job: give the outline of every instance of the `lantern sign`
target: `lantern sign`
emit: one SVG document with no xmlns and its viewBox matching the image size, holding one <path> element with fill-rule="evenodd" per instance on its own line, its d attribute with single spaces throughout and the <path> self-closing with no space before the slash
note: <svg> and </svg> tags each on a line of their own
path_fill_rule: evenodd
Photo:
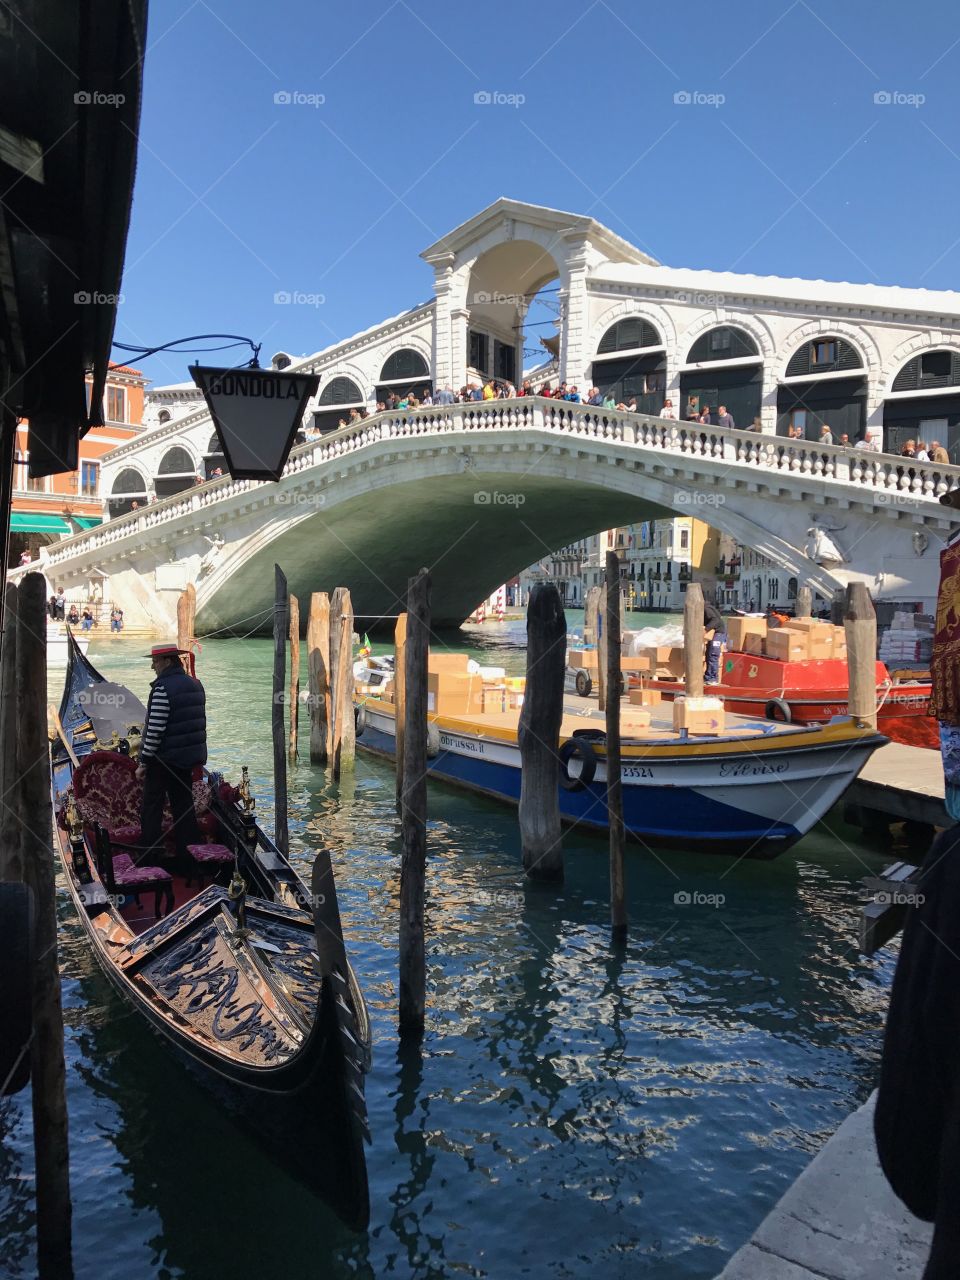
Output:
<svg viewBox="0 0 960 1280">
<path fill-rule="evenodd" d="M 307 402 L 318 391 L 319 375 L 254 368 L 212 368 L 195 365 L 191 373 L 207 404 L 231 474 L 236 479 L 279 480 L 288 457 Z"/>
</svg>

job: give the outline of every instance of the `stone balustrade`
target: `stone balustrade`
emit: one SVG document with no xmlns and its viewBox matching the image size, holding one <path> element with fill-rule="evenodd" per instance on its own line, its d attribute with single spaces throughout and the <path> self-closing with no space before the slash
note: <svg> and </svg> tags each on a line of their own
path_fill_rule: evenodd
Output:
<svg viewBox="0 0 960 1280">
<path fill-rule="evenodd" d="M 293 448 L 283 475 L 288 478 L 355 453 L 379 441 L 533 429 L 559 439 L 574 437 L 635 447 L 638 458 L 660 454 L 713 460 L 726 466 L 725 476 L 731 480 L 759 473 L 779 473 L 786 488 L 790 478 L 832 481 L 860 494 L 873 492 L 878 507 L 930 503 L 929 514 L 937 514 L 933 505 L 940 495 L 960 485 L 960 467 L 919 462 L 874 452 L 646 416 L 536 397 L 438 406 L 381 413 Z M 192 513 L 210 511 L 231 498 L 271 482 L 235 480 L 223 476 L 61 541 L 47 550 L 44 560 L 51 568 L 132 536 L 138 536 Z"/>
</svg>

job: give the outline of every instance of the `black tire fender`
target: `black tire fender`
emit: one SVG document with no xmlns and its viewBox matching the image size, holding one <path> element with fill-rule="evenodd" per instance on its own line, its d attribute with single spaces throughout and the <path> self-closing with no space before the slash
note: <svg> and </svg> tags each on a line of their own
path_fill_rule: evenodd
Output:
<svg viewBox="0 0 960 1280">
<path fill-rule="evenodd" d="M 578 669 L 575 675 L 575 688 L 578 695 L 585 698 L 589 696 L 592 690 L 592 680 L 587 671 L 583 669 Z"/>
<path fill-rule="evenodd" d="M 788 724 L 792 722 L 792 712 L 789 704 L 786 700 L 779 698 L 768 700 L 763 711 L 766 719 L 782 722 Z"/>
<path fill-rule="evenodd" d="M 560 768 L 560 785 L 564 790 L 575 791 L 583 789 L 593 781 L 597 766 L 597 756 L 589 742 L 582 738 L 572 737 L 561 746 L 559 754 Z M 581 770 L 579 775 L 571 776 L 568 763 L 575 758 L 581 762 Z"/>
<path fill-rule="evenodd" d="M 366 727 L 367 718 L 365 705 L 361 703 L 355 706 L 355 734 L 357 738 L 361 737 Z"/>
<path fill-rule="evenodd" d="M 24 884 L 9 882 L 0 884 L 0 1023 L 4 1031 L 0 1039 L 0 1096 L 10 1096 L 23 1088 L 30 1079 L 30 1052 L 25 1049 L 31 1038 L 33 1027 L 33 1007 L 32 988 L 34 945 L 34 902 L 32 890 Z"/>
</svg>

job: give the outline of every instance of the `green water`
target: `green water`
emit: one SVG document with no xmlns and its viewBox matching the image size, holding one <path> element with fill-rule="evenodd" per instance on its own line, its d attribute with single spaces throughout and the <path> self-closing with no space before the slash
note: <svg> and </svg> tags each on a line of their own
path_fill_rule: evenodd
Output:
<svg viewBox="0 0 960 1280">
<path fill-rule="evenodd" d="M 857 879 L 882 863 L 834 813 L 792 852 L 771 864 L 629 849 L 629 943 L 620 956 L 608 946 L 606 841 L 574 831 L 565 842 L 567 878 L 560 891 L 524 886 L 514 811 L 438 786 L 430 790 L 428 894 L 428 1030 L 421 1055 L 401 1056 L 395 1029 L 400 846 L 391 769 L 362 755 L 338 788 L 320 770 L 300 763 L 289 779 L 294 860 L 306 867 L 311 849 L 324 840 L 332 850 L 351 957 L 367 994 L 374 1028 L 374 1063 L 368 1082 L 372 1219 L 368 1234 L 355 1237 L 243 1135 L 111 990 L 90 955 L 67 900 L 61 902 L 76 1271 L 81 1280 L 375 1277 L 648 1277 L 682 1280 L 715 1276 L 826 1137 L 874 1085 L 892 957 L 865 961 L 856 950 Z M 205 642 L 199 668 L 207 688 L 212 763 L 235 777 L 242 763 L 250 765 L 261 821 L 271 824 L 270 642 L 261 640 Z M 33 1276 L 32 1145 L 27 1094 L 0 1105 L 0 1276 Z M 105 673 L 145 695 L 150 674 L 141 643 L 93 639 L 90 655 Z M 523 670 L 523 624 L 487 624 L 462 647 L 514 671 Z M 680 906 L 676 893 L 723 895 L 720 906 Z M 634 626 L 658 620 L 635 614 Z"/>
</svg>

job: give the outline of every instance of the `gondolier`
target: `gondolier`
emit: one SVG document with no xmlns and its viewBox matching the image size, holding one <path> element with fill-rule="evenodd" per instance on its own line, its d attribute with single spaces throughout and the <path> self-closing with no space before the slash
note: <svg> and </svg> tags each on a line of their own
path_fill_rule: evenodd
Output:
<svg viewBox="0 0 960 1280">
<path fill-rule="evenodd" d="M 205 696 L 202 684 L 184 670 L 180 657 L 184 651 L 171 644 L 154 646 L 149 654 L 156 676 L 151 686 L 144 726 L 137 776 L 143 783 L 141 819 L 143 853 L 141 860 L 151 861 L 162 855 L 161 841 L 164 801 L 169 796 L 178 859 L 185 863 L 189 861 L 187 845 L 201 841 L 193 803 L 192 780 L 194 768 L 207 762 Z"/>
</svg>

